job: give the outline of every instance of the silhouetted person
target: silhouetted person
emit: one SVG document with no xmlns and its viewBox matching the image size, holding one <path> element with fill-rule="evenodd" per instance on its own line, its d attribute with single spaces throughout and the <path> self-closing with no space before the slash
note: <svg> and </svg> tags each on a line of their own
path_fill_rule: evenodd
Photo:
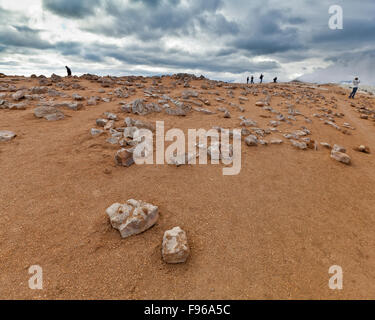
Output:
<svg viewBox="0 0 375 320">
<path fill-rule="evenodd" d="M 249 84 L 249 77 L 247 77 L 247 84 Z"/>
<path fill-rule="evenodd" d="M 64 67 L 68 70 L 67 71 L 68 76 L 71 76 L 72 74 L 71 69 L 67 66 Z"/>
<path fill-rule="evenodd" d="M 273 80 L 274 83 L 277 83 L 277 78 L 276 76 Z"/>
<path fill-rule="evenodd" d="M 263 81 L 263 79 L 264 77 L 262 73 L 260 76 L 260 83 L 264 82 Z"/>
<path fill-rule="evenodd" d="M 254 76 L 251 76 L 251 84 L 254 84 Z"/>
<path fill-rule="evenodd" d="M 350 98 L 354 99 L 360 83 L 360 81 L 357 76 L 353 81 L 353 90 L 349 97 L 350 100 Z"/>
</svg>

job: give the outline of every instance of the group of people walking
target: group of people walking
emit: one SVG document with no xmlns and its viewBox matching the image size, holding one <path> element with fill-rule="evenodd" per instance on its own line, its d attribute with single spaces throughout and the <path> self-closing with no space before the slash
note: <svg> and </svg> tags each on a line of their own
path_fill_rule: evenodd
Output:
<svg viewBox="0 0 375 320">
<path fill-rule="evenodd" d="M 251 76 L 251 80 L 250 77 L 247 77 L 247 83 L 248 85 L 250 80 L 250 84 L 254 84 L 254 76 Z M 260 80 L 259 84 L 260 83 L 264 83 L 263 82 L 264 75 L 262 73 L 259 78 Z M 277 79 L 279 78 L 275 77 L 273 80 L 274 83 L 277 83 Z"/>
<path fill-rule="evenodd" d="M 352 85 L 353 83 L 353 89 L 349 97 L 349 99 L 354 99 L 359 87 L 360 81 L 358 77 L 357 77 L 353 80 Z M 247 80 L 247 84 L 254 84 L 254 76 L 251 76 L 251 79 L 248 75 Z M 259 78 L 260 80 L 259 84 L 260 83 L 263 83 L 264 76 L 262 73 Z M 273 80 L 273 83 L 277 83 L 277 77 L 276 76 Z"/>
</svg>

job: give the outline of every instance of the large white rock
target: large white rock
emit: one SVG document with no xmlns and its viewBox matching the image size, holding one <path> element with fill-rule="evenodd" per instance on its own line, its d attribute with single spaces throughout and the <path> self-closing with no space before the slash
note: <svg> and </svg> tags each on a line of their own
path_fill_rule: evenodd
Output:
<svg viewBox="0 0 375 320">
<path fill-rule="evenodd" d="M 331 154 L 331 158 L 335 159 L 335 160 L 343 163 L 349 165 L 351 162 L 351 158 L 345 153 L 337 151 L 333 149 L 332 148 Z"/>
<path fill-rule="evenodd" d="M 167 263 L 177 264 L 178 263 L 184 263 L 187 259 L 189 255 L 190 251 L 187 239 L 186 232 L 179 227 L 176 227 L 172 229 L 165 232 L 164 234 L 162 246 L 162 254 L 163 260 Z"/>
<path fill-rule="evenodd" d="M 9 141 L 16 137 L 16 134 L 13 132 L 5 130 L 0 130 L 0 141 Z"/>
<path fill-rule="evenodd" d="M 129 199 L 126 204 L 115 203 L 106 210 L 106 212 L 109 216 L 112 227 L 118 230 L 123 238 L 142 233 L 153 226 L 157 221 L 159 217 L 158 207 L 140 200 L 138 201 L 133 199 Z"/>
</svg>

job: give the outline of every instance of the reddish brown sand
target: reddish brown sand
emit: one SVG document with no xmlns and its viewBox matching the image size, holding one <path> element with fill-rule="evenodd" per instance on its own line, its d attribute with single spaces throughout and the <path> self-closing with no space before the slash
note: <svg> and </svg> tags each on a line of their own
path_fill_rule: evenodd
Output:
<svg viewBox="0 0 375 320">
<path fill-rule="evenodd" d="M 175 166 L 147 166 L 117 167 L 114 162 L 114 154 L 119 148 L 106 142 L 106 136 L 92 137 L 89 131 L 105 111 L 116 112 L 122 121 L 128 114 L 120 113 L 118 101 L 143 98 L 143 89 L 136 89 L 136 95 L 76 111 L 64 110 L 67 116 L 64 120 L 52 122 L 34 117 L 33 110 L 39 101 L 26 101 L 28 108 L 22 111 L 0 110 L 0 130 L 11 130 L 18 134 L 14 140 L 0 143 L 0 299 L 263 299 L 375 299 L 375 167 L 374 152 L 365 155 L 351 149 L 363 143 L 375 151 L 374 121 L 361 119 L 347 98 L 348 92 L 334 85 L 305 90 L 328 97 L 326 101 L 321 100 L 316 103 L 295 103 L 296 93 L 291 101 L 299 111 L 313 119 L 313 124 L 306 124 L 300 116 L 293 126 L 283 124 L 278 128 L 284 132 L 296 130 L 303 126 L 310 128 L 314 140 L 345 146 L 353 164 L 348 166 L 331 159 L 329 150 L 322 148 L 304 151 L 293 148 L 288 140 L 274 133 L 264 139 L 283 138 L 284 145 L 248 147 L 242 142 L 242 170 L 238 176 L 222 176 L 223 165 Z M 265 129 L 270 119 L 259 117 L 269 113 L 254 105 L 263 96 L 262 91 L 265 87 L 270 92 L 301 90 L 303 84 L 266 84 L 260 87 L 258 96 L 248 95 L 244 114 L 216 100 L 216 95 L 200 94 L 211 101 L 210 111 L 224 105 L 231 111 L 232 119 L 224 119 L 222 113 L 207 115 L 193 111 L 185 118 L 156 113 L 142 117 L 135 115 L 129 116 L 148 121 L 165 120 L 166 128 L 209 128 L 216 126 L 239 128 L 241 114 L 256 121 Z M 125 201 L 132 198 L 141 199 L 159 206 L 160 218 L 155 226 L 142 234 L 121 240 L 119 232 L 111 228 L 104 210 L 113 203 Z M 183 265 L 166 265 L 161 258 L 161 243 L 164 231 L 178 225 L 187 232 L 192 254 Z M 337 97 L 337 108 L 332 111 L 345 113 L 345 118 L 336 120 L 339 125 L 347 121 L 356 128 L 351 135 L 345 135 L 312 116 L 320 106 L 331 108 L 330 97 Z M 340 265 L 344 272 L 343 291 L 333 291 L 328 288 L 328 268 L 333 265 Z M 39 264 L 44 270 L 44 290 L 30 290 L 28 267 Z M 98 94 L 100 84 L 84 80 L 79 81 L 87 90 L 62 91 L 67 94 L 78 93 L 86 97 L 94 95 L 107 97 L 112 88 L 105 88 L 106 93 Z M 375 98 L 360 93 L 354 103 L 375 106 Z M 205 91 L 219 91 L 221 97 L 239 104 L 240 87 L 234 90 L 235 99 L 229 99 L 222 87 Z M 287 114 L 286 106 L 277 104 L 290 100 L 273 96 L 270 106 Z M 38 79 L 23 78 L 14 85 L 28 88 L 38 85 Z M 195 80 L 190 83 L 201 93 L 204 80 Z M 169 95 L 179 97 L 184 88 L 179 84 Z M 172 80 L 163 77 L 163 85 L 168 86 Z"/>
</svg>

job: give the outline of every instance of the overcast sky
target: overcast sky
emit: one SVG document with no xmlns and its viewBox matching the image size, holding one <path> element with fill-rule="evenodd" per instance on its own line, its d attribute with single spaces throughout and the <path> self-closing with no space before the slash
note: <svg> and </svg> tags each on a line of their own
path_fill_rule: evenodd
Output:
<svg viewBox="0 0 375 320">
<path fill-rule="evenodd" d="M 283 81 L 299 78 L 310 81 L 331 82 L 350 80 L 355 76 L 359 75 L 364 83 L 375 84 L 375 0 L 159 0 L 0 0 L 0 72 L 19 75 L 44 74 L 49 76 L 53 73 L 64 75 L 64 66 L 69 65 L 75 74 L 92 73 L 103 75 L 149 75 L 185 72 L 205 75 L 210 78 L 231 81 L 244 81 L 247 75 L 264 73 L 268 82 L 276 75 Z M 342 30 L 331 30 L 328 26 L 330 5 L 342 5 L 344 26 Z"/>
</svg>

